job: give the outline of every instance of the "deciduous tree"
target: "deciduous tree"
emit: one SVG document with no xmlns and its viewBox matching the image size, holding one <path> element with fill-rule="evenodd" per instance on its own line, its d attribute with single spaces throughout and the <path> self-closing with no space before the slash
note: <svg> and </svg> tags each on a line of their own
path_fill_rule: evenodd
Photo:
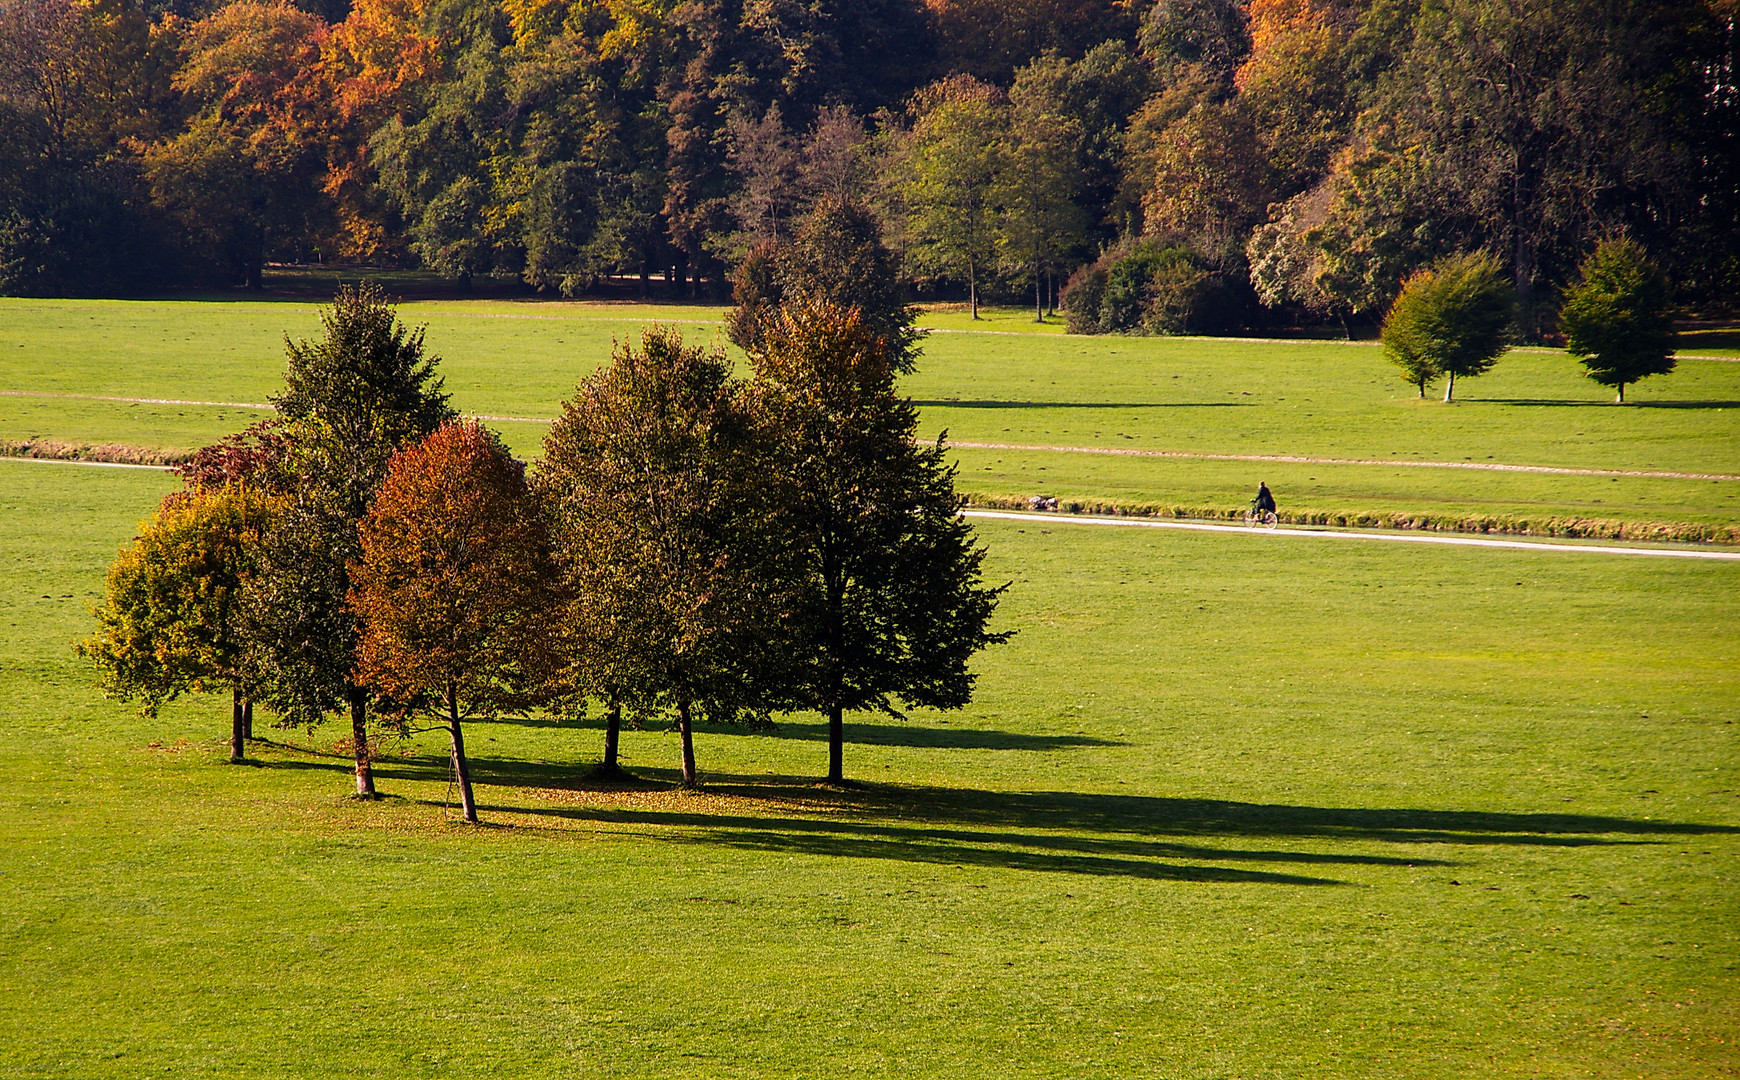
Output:
<svg viewBox="0 0 1740 1080">
<path fill-rule="evenodd" d="M 685 345 L 676 330 L 656 326 L 644 331 L 638 344 L 620 344 L 610 363 L 584 382 L 547 434 L 537 482 L 552 523 L 552 536 L 566 588 L 574 599 L 565 621 L 578 682 L 640 716 L 673 715 L 680 738 L 682 784 L 698 784 L 692 736 L 694 719 L 766 722 L 770 666 L 780 659 L 770 648 L 782 613 L 781 577 L 769 567 L 780 551 L 771 534 L 766 472 L 755 451 L 754 428 L 723 354 Z"/>
<path fill-rule="evenodd" d="M 843 783 L 843 714 L 867 709 L 900 718 L 896 705 L 960 709 L 970 700 L 974 677 L 966 667 L 974 652 L 1010 636 L 985 629 L 1003 588 L 984 587 L 979 569 L 984 555 L 958 511 L 960 503 L 942 440 L 927 445 L 916 441 L 917 409 L 895 391 L 895 353 L 857 311 L 811 294 L 784 304 L 752 356 L 758 417 L 768 445 L 775 448 L 785 532 L 797 602 L 786 628 L 789 670 L 783 695 L 787 703 L 824 713 L 829 723 L 829 783 Z"/>
<path fill-rule="evenodd" d="M 244 759 L 250 682 L 244 659 L 244 627 L 240 609 L 241 591 L 252 570 L 260 535 L 271 527 L 275 511 L 274 501 L 245 484 L 193 488 L 170 496 L 108 571 L 104 604 L 97 610 L 98 631 L 77 648 L 100 669 L 106 694 L 126 700 L 142 699 L 144 715 L 155 715 L 160 706 L 183 692 L 227 688 L 232 696 L 231 762 Z"/>
<path fill-rule="evenodd" d="M 1408 278 L 1383 323 L 1383 344 L 1386 357 L 1401 368 L 1407 381 L 1418 386 L 1423 398 L 1426 384 L 1442 374 L 1448 378 L 1444 401 L 1452 401 L 1455 377 L 1474 377 L 1490 369 L 1507 347 L 1514 296 L 1502 276 L 1498 262 L 1484 252 L 1448 258 Z"/>
<path fill-rule="evenodd" d="M 909 211 L 910 257 L 917 268 L 963 278 L 968 286 L 972 318 L 978 320 L 979 287 L 994 259 L 998 217 L 994 187 L 999 171 L 998 150 L 1006 120 L 1003 100 L 995 89 L 965 76 L 958 76 L 930 86 L 917 97 L 915 122 L 906 136 L 908 152 L 895 159 L 911 170 L 897 180 Z"/>
<path fill-rule="evenodd" d="M 548 639 L 544 632 L 552 604 L 553 567 L 543 526 L 530 498 L 522 463 L 514 460 L 497 438 L 476 422 L 449 422 L 420 443 L 395 454 L 379 493 L 359 527 L 361 559 L 351 566 L 349 602 L 362 624 L 355 681 L 375 689 L 388 712 L 406 721 L 419 712 L 433 715 L 447 727 L 465 820 L 478 821 L 461 725 L 464 720 L 527 706 L 543 675 Z"/>
</svg>

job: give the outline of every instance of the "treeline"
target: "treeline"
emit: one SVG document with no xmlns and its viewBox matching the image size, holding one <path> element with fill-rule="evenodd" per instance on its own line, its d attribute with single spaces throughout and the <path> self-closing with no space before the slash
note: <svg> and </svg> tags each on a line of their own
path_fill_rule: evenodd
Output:
<svg viewBox="0 0 1740 1080">
<path fill-rule="evenodd" d="M 699 782 L 691 732 L 697 720 L 769 726 L 773 711 L 817 711 L 829 720 L 828 780 L 842 783 L 845 712 L 964 707 L 972 693 L 971 655 L 1008 635 L 986 629 L 1002 589 L 986 585 L 942 445 L 916 442 L 917 410 L 894 386 L 916 354 L 904 307 L 865 310 L 846 292 L 788 271 L 780 299 L 743 313 L 754 377 L 738 380 L 723 352 L 687 345 L 675 330 L 654 327 L 616 353 L 565 402 L 532 468 L 512 458 L 493 433 L 454 414 L 420 332 L 407 331 L 375 288 L 345 290 L 323 314 L 324 338 L 292 343 L 276 417 L 200 452 L 180 471 L 185 479 L 111 568 L 96 635 L 81 645 L 113 696 L 142 700 L 148 713 L 186 690 L 228 690 L 232 699 L 231 760 L 243 759 L 257 701 L 289 727 L 310 727 L 335 714 L 349 717 L 359 796 L 374 796 L 371 760 L 380 739 L 432 723 L 447 729 L 466 819 L 478 820 L 461 726 L 466 719 L 541 708 L 562 717 L 600 710 L 606 730 L 601 771 L 614 773 L 622 724 L 670 723 L 679 734 L 682 784 Z"/>
<path fill-rule="evenodd" d="M 266 261 L 326 259 L 423 266 L 456 279 L 513 273 L 537 288 L 579 295 L 608 277 L 638 276 L 643 290 L 722 296 L 758 246 L 785 237 L 820 197 L 849 192 L 864 199 L 919 295 L 1026 297 L 1045 312 L 1074 275 L 1071 321 L 1078 331 L 1203 329 L 1381 315 L 1408 274 L 1445 256 L 1485 252 L 1500 260 L 1518 297 L 1524 334 L 1547 330 L 1558 293 L 1600 239 L 1626 234 L 1667 270 L 1683 303 L 1722 302 L 1740 282 L 1740 173 L 1734 0 L 835 0 L 787 6 L 728 0 L 242 0 L 4 0 L 0 43 L 0 291 L 56 294 L 134 288 L 177 280 L 257 285 Z"/>
</svg>

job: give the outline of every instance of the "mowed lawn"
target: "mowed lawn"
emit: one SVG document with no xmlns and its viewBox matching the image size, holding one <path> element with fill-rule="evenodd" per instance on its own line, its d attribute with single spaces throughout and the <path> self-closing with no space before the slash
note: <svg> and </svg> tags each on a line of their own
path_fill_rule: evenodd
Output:
<svg viewBox="0 0 1740 1080">
<path fill-rule="evenodd" d="M 382 803 L 351 802 L 338 726 L 256 747 L 254 768 L 223 763 L 224 703 L 194 698 L 149 721 L 99 696 L 69 643 L 88 631 L 105 564 L 172 482 L 162 473 L 0 460 L 0 813 L 0 1076 L 837 1077 L 1721 1077 L 1740 1067 L 1740 944 L 1734 931 L 1740 816 L 1735 700 L 1740 689 L 1740 563 L 982 522 L 991 578 L 1011 583 L 997 621 L 1018 636 L 982 657 L 978 700 L 962 713 L 852 722 L 846 767 L 866 788 L 841 794 L 814 787 L 826 754 L 814 717 L 795 717 L 770 734 L 708 729 L 697 738 L 705 792 L 670 792 L 676 746 L 663 730 L 629 734 L 625 763 L 649 782 L 632 791 L 595 791 L 583 779 L 600 743 L 597 725 L 535 718 L 472 726 L 485 828 L 456 824 L 440 742 L 426 735 L 381 764 Z"/>
<path fill-rule="evenodd" d="M 1417 400 L 1372 343 L 1069 337 L 1017 310 L 998 310 L 976 327 L 961 312 L 930 312 L 921 321 L 934 328 L 919 369 L 902 386 L 921 406 L 925 436 L 948 432 L 957 447 L 963 490 L 995 496 L 1047 495 L 1182 506 L 1241 506 L 1260 479 L 1269 481 L 1286 509 L 1574 516 L 1644 521 L 1740 524 L 1740 481 L 1707 478 L 1740 476 L 1740 363 L 1698 358 L 1633 388 L 1622 408 L 1567 355 L 1549 350 L 1514 350 L 1489 375 L 1459 384 L 1460 401 Z M 0 304 L 0 392 L 0 425 L 0 439 L 44 438 L 191 449 L 251 422 L 282 380 L 284 335 L 317 335 L 316 305 L 290 302 L 55 301 L 3 300 Z M 492 419 L 518 452 L 532 456 L 561 399 L 609 353 L 613 339 L 633 337 L 649 319 L 678 325 L 691 340 L 724 345 L 720 306 L 434 300 L 403 305 L 406 321 L 424 326 L 457 407 Z M 1348 461 L 1515 465 L 1628 473 L 1686 473 L 1699 477 L 1565 474 L 1354 464 Z M 1697 337 L 1697 355 L 1721 355 L 1729 339 Z M 1079 453 L 1080 449 L 1184 453 L 1186 458 Z M 1330 459 L 1293 463 L 1223 460 L 1231 455 Z M 51 394 L 167 399 L 173 403 L 101 401 Z"/>
</svg>

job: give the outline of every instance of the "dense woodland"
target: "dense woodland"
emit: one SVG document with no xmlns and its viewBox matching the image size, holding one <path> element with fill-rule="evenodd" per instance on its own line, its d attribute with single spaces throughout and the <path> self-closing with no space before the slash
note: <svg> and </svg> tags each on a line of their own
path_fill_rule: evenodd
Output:
<svg viewBox="0 0 1740 1080">
<path fill-rule="evenodd" d="M 1017 299 L 1051 310 L 1072 275 L 1092 302 L 1074 304 L 1077 329 L 1174 331 L 1376 317 L 1412 271 L 1446 256 L 1484 251 L 1498 259 L 1515 287 L 1524 334 L 1548 332 L 1559 293 L 1600 238 L 1628 235 L 1668 272 L 1681 304 L 1722 304 L 1740 279 L 1740 165 L 1736 159 L 1735 0 L 345 0 L 222 4 L 200 0 L 5 0 L 0 26 L 0 292 L 36 294 L 113 292 L 185 284 L 256 286 L 270 261 L 316 261 L 419 266 L 467 284 L 476 275 L 516 275 L 535 288 L 573 296 L 603 287 L 723 298 L 761 245 L 787 237 L 821 197 L 848 194 L 865 204 L 917 296 Z"/>
</svg>

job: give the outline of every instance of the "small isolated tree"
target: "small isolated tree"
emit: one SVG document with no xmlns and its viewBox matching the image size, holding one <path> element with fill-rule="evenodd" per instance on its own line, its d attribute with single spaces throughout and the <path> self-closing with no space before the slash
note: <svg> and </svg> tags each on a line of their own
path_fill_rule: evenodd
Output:
<svg viewBox="0 0 1740 1080">
<path fill-rule="evenodd" d="M 1424 394 L 1426 385 L 1440 375 L 1449 377 L 1444 401 L 1452 401 L 1455 378 L 1476 376 L 1487 372 L 1504 352 L 1511 323 L 1513 296 L 1496 260 L 1484 253 L 1451 257 L 1409 277 L 1385 319 L 1382 334 L 1385 356 L 1402 369 L 1404 378 Z"/>
<path fill-rule="evenodd" d="M 162 704 L 189 690 L 202 692 L 227 686 L 232 696 L 231 762 L 241 762 L 245 757 L 248 681 L 242 660 L 244 640 L 238 600 L 262 532 L 271 526 L 273 502 L 245 485 L 235 484 L 197 489 L 171 495 L 153 517 L 141 524 L 140 535 L 107 572 L 105 603 L 97 610 L 98 632 L 77 647 L 100 668 L 106 693 L 124 700 L 142 699 L 144 715 L 154 715 Z"/>
<path fill-rule="evenodd" d="M 476 422 L 449 422 L 418 445 L 395 455 L 380 492 L 360 526 L 361 559 L 351 567 L 350 605 L 363 623 L 355 682 L 375 689 L 388 712 L 407 725 L 413 713 L 431 713 L 448 728 L 465 821 L 478 822 L 461 724 L 467 718 L 488 717 L 529 703 L 528 688 L 540 682 L 545 637 L 540 631 L 550 606 L 553 570 L 544 529 L 530 499 L 522 463 L 514 460 L 496 437 Z"/>
<path fill-rule="evenodd" d="M 1617 401 L 1623 404 L 1625 386 L 1650 375 L 1671 373 L 1676 366 L 1673 329 L 1669 312 L 1670 288 L 1666 277 L 1639 245 L 1628 239 L 1605 240 L 1583 263 L 1579 282 L 1570 289 L 1559 315 L 1569 353 L 1580 357 L 1590 379 L 1617 389 Z"/>
<path fill-rule="evenodd" d="M 576 681 L 640 716 L 674 715 L 680 739 L 682 784 L 697 785 L 692 720 L 765 722 L 770 645 L 779 616 L 778 575 L 768 567 L 779 551 L 769 532 L 765 471 L 755 458 L 752 426 L 724 354 L 686 345 L 674 329 L 652 326 L 636 345 L 620 344 L 611 362 L 582 384 L 546 437 L 538 480 L 567 593 L 575 598 L 563 623 Z"/>
<path fill-rule="evenodd" d="M 292 725 L 313 726 L 328 714 L 349 708 L 359 797 L 373 798 L 375 790 L 369 752 L 367 687 L 355 681 L 359 627 L 347 600 L 350 565 L 361 556 L 358 529 L 396 451 L 420 440 L 454 415 L 435 370 L 437 359 L 424 354 L 422 333 L 405 328 L 377 286 L 340 289 L 332 306 L 321 313 L 325 336 L 315 342 L 288 342 L 287 392 L 274 403 L 287 426 L 290 444 L 285 470 L 296 479 L 276 525 L 263 539 L 259 567 L 243 597 L 251 666 L 262 687 L 261 698 Z"/>
<path fill-rule="evenodd" d="M 822 299 L 809 298 L 784 306 L 753 358 L 759 422 L 774 453 L 783 506 L 795 616 L 788 624 L 786 694 L 789 703 L 827 715 L 829 726 L 829 783 L 843 783 L 843 713 L 870 709 L 900 718 L 895 705 L 961 708 L 970 700 L 974 678 L 966 666 L 973 653 L 1010 635 L 985 630 L 1002 589 L 984 587 L 979 570 L 983 555 L 962 517 L 943 443 L 916 443 L 917 413 L 911 401 L 896 394 L 891 350 L 855 311 Z"/>
</svg>

